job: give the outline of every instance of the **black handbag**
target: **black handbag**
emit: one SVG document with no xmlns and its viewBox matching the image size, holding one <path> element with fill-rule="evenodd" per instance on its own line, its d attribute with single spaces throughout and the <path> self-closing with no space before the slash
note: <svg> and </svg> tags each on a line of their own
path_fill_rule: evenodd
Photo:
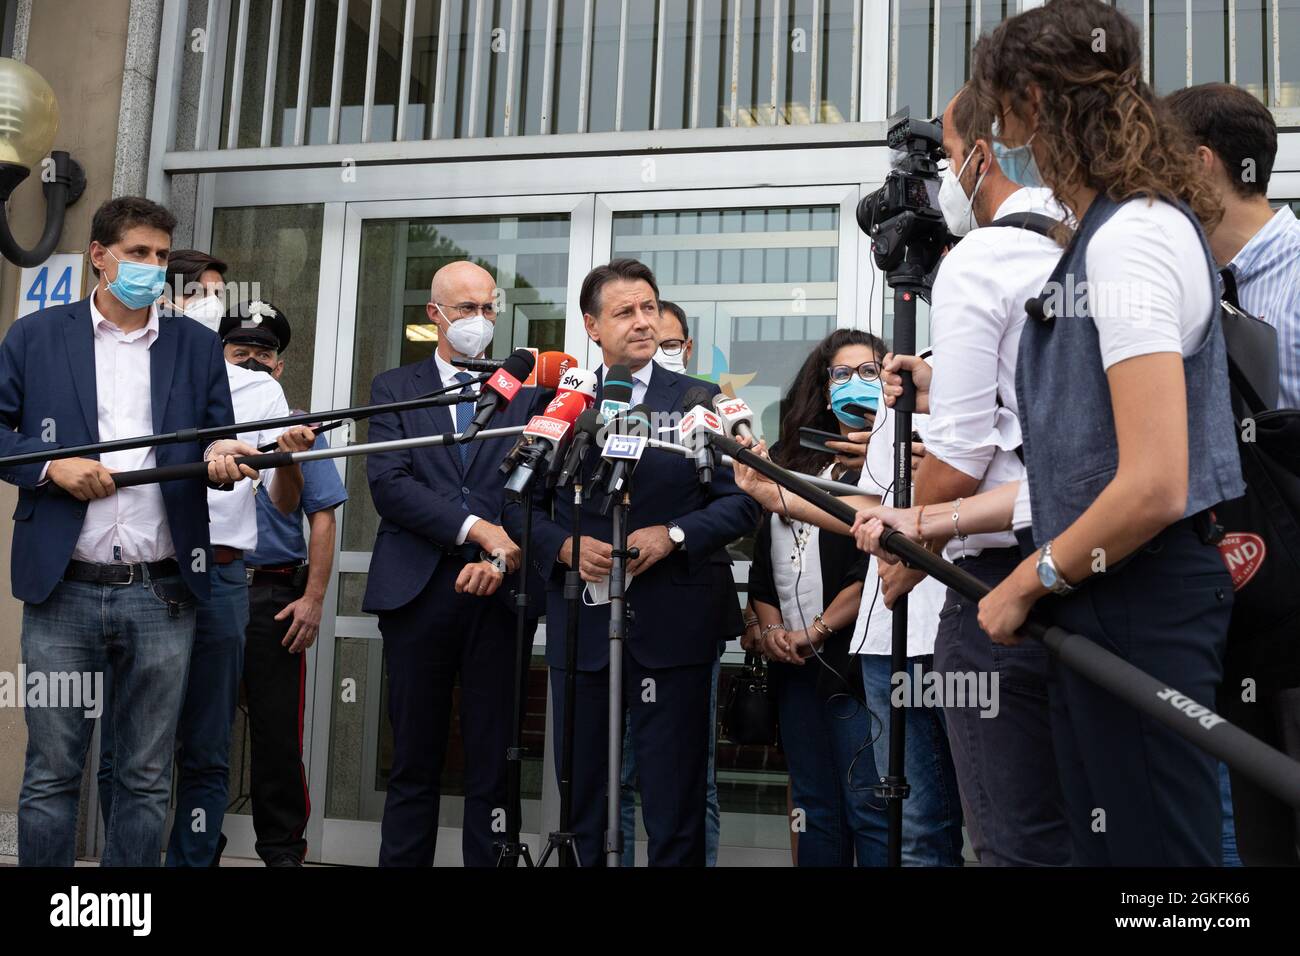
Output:
<svg viewBox="0 0 1300 956">
<path fill-rule="evenodd" d="M 732 679 L 723 713 L 723 736 L 734 744 L 742 745 L 775 746 L 778 741 L 777 707 L 769 688 L 767 668 L 761 656 L 747 651 L 743 670 Z"/>
</svg>

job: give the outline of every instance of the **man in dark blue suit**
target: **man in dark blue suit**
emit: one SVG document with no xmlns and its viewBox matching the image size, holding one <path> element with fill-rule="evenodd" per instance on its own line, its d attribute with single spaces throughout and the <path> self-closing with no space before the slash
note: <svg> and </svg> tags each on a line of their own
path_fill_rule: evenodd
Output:
<svg viewBox="0 0 1300 956">
<path fill-rule="evenodd" d="M 453 687 L 459 675 L 461 733 L 465 754 L 463 852 L 465 866 L 486 866 L 495 863 L 494 842 L 502 841 L 507 799 L 507 759 L 514 705 L 515 618 L 511 600 L 513 578 L 502 574 L 517 570 L 521 551 L 500 526 L 505 479 L 498 469 L 516 439 L 494 439 L 371 455 L 367 463 L 370 492 L 380 519 L 362 610 L 377 614 L 384 643 L 394 750 L 381 831 L 380 866 L 427 866 L 433 864 L 438 826 L 441 773 L 446 752 Z M 453 358 L 481 358 L 490 343 L 495 320 L 495 279 L 471 262 L 451 262 L 434 275 L 426 311 L 439 330 L 438 348 L 432 358 L 380 374 L 371 385 L 373 404 L 408 400 L 473 377 L 450 363 Z M 370 442 L 463 431 L 475 412 L 473 402 L 375 416 L 370 422 Z M 526 424 L 540 393 L 526 388 L 492 418 L 489 429 Z"/>
<path fill-rule="evenodd" d="M 117 728 L 117 761 L 102 865 L 158 866 L 169 791 L 175 733 L 195 629 L 195 598 L 207 598 L 211 555 L 205 481 L 190 480 L 115 489 L 112 472 L 209 459 L 208 481 L 225 485 L 256 473 L 231 457 L 256 451 L 229 439 L 205 447 L 194 441 L 0 469 L 0 478 L 20 487 L 11 561 L 13 595 L 23 601 L 22 656 L 28 674 L 78 673 L 110 701 Z M 0 455 L 14 455 L 142 435 L 232 424 L 233 414 L 221 347 L 215 334 L 183 316 L 160 315 L 158 308 L 174 219 L 166 209 L 143 198 L 123 197 L 104 203 L 93 218 L 89 257 L 98 282 L 89 298 L 18 319 L 0 346 Z M 29 743 L 19 807 L 18 848 L 20 865 L 72 866 L 75 860 L 79 789 L 95 715 L 92 703 L 63 700 L 25 709 Z"/>
<path fill-rule="evenodd" d="M 649 865 L 704 865 L 706 790 L 711 672 L 721 638 L 739 634 L 740 625 L 726 544 L 756 528 L 759 507 L 738 489 L 729 469 L 718 469 L 709 487 L 702 486 L 692 461 L 664 451 L 649 450 L 632 477 L 628 545 L 640 552 L 630 563 L 623 694 L 628 711 L 649 848 Z M 583 282 L 580 300 L 588 335 L 602 350 L 601 384 L 612 365 L 627 365 L 633 376 L 632 406 L 644 403 L 657 413 L 679 412 L 688 389 L 701 385 L 716 395 L 718 388 L 655 365 L 659 295 L 652 271 L 639 262 L 621 258 L 592 271 Z M 583 866 L 604 863 L 608 729 L 609 604 L 582 607 L 579 619 L 573 822 Z M 572 507 L 570 495 L 559 494 L 535 501 L 531 558 L 547 584 L 547 658 L 551 676 L 554 728 L 563 727 L 566 608 L 562 592 L 564 566 L 572 566 Z M 611 569 L 611 520 L 600 514 L 600 495 L 583 505 L 580 577 L 591 584 L 604 585 Z M 521 507 L 508 507 L 505 526 L 516 536 L 522 526 Z M 585 473 L 590 477 L 597 455 L 589 455 Z M 558 767 L 562 742 L 553 745 Z"/>
</svg>

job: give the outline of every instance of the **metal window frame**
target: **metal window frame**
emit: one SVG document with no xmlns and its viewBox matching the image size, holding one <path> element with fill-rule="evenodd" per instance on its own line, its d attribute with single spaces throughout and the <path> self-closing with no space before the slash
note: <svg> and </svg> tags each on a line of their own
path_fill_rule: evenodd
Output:
<svg viewBox="0 0 1300 956">
<path fill-rule="evenodd" d="M 367 55 L 363 101 L 362 127 L 360 139 L 363 143 L 370 142 L 376 80 L 379 34 L 382 21 L 383 0 L 371 0 L 371 12 L 367 42 Z"/>
<path fill-rule="evenodd" d="M 518 87 L 516 73 L 519 63 L 519 34 L 520 0 L 511 0 L 511 15 L 507 57 L 507 70 L 505 96 L 503 107 L 503 136 L 510 136 L 516 106 L 514 99 Z"/>
<path fill-rule="evenodd" d="M 312 47 L 315 26 L 316 0 L 305 0 L 306 4 L 304 12 L 302 45 L 300 53 L 298 83 L 293 142 L 295 146 L 303 146 L 306 138 Z"/>
<path fill-rule="evenodd" d="M 283 12 L 283 0 L 273 0 L 272 5 L 268 37 L 268 47 L 263 95 L 263 107 L 259 139 L 260 147 L 270 147 L 274 120 L 274 101 L 278 68 L 278 55 Z"/>
<path fill-rule="evenodd" d="M 239 125 L 245 69 L 245 62 L 247 46 L 250 0 L 239 0 L 236 30 L 236 41 L 230 89 L 230 100 L 228 122 L 227 149 L 238 149 Z"/>
<path fill-rule="evenodd" d="M 331 88 L 327 136 L 327 143 L 334 144 L 338 142 L 341 111 L 342 82 L 346 49 L 346 34 L 348 19 L 348 0 L 336 0 L 337 6 L 333 53 L 333 62 L 331 74 Z"/>
<path fill-rule="evenodd" d="M 539 135 L 551 134 L 553 125 L 552 105 L 558 24 L 558 0 L 548 0 L 543 69 L 542 92 L 542 101 L 539 118 Z"/>
</svg>

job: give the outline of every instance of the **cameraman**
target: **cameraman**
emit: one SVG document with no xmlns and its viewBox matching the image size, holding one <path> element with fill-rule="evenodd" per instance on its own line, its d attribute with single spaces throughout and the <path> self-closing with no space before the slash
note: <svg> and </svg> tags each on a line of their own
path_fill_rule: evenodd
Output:
<svg viewBox="0 0 1300 956">
<path fill-rule="evenodd" d="M 1030 213 L 1058 220 L 1064 215 L 1047 189 L 1025 188 L 1007 178 L 994 160 L 989 141 L 972 134 L 976 98 L 963 88 L 950 101 L 943 118 L 943 141 L 949 164 L 938 196 L 950 232 L 964 238 L 943 258 L 931 296 L 932 382 L 929 392 L 928 452 L 916 474 L 915 503 L 924 504 L 970 496 L 1020 478 L 1024 470 L 1017 453 L 1021 442 L 1015 390 L 1016 355 L 1025 318 L 1024 302 L 1041 291 L 1062 250 L 1050 238 L 1018 225 L 990 225 L 1013 214 Z M 972 706 L 944 706 L 944 718 L 972 849 L 981 865 L 1063 865 L 1069 862 L 1069 843 L 1052 749 L 1046 691 L 1047 650 L 1035 641 L 1011 647 L 993 645 L 977 621 L 978 605 L 948 589 L 934 648 L 934 668 L 942 674 L 998 674 L 1000 702 L 995 718 Z M 952 540 L 944 556 L 991 587 L 1004 580 L 1021 560 L 1015 536 L 1010 530 Z M 899 368 L 913 370 L 920 392 L 931 373 L 919 359 L 897 355 L 886 361 L 885 388 L 889 404 L 901 391 Z M 888 606 L 924 577 L 923 573 L 881 563 L 882 589 Z"/>
</svg>

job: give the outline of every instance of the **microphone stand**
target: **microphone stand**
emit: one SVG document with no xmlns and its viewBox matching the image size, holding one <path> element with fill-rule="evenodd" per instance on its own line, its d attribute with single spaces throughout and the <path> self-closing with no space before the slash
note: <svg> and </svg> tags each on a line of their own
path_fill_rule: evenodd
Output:
<svg viewBox="0 0 1300 956">
<path fill-rule="evenodd" d="M 582 584 L 580 573 L 581 561 L 581 511 L 583 496 L 582 457 L 578 458 L 573 474 L 572 565 L 565 574 L 563 595 L 566 603 L 564 714 L 561 731 L 560 770 L 558 784 L 560 803 L 559 829 L 549 834 L 547 845 L 538 863 L 538 867 L 544 867 L 552 852 L 559 849 L 559 865 L 566 868 L 583 866 L 581 856 L 572 826 L 573 775 L 573 755 L 574 751 L 578 630 Z"/>
<path fill-rule="evenodd" d="M 622 852 L 621 801 L 621 778 L 624 706 L 623 697 L 623 654 L 627 623 L 625 590 L 626 574 L 626 560 L 639 557 L 639 548 L 627 549 L 627 514 L 630 503 L 631 480 L 630 476 L 621 494 L 615 495 L 611 523 L 612 564 L 609 589 L 610 604 L 609 645 L 607 809 L 605 845 L 606 866 L 620 867 Z"/>
<path fill-rule="evenodd" d="M 230 437 L 245 432 L 319 422 L 326 418 L 361 419 L 388 412 L 398 412 L 475 400 L 476 397 L 446 394 L 463 389 L 463 385 L 457 383 L 414 399 L 382 404 L 315 412 L 307 412 L 270 419 L 197 429 L 183 429 L 175 432 L 129 438 L 68 447 L 53 447 L 45 451 L 19 454 L 0 458 L 0 467 L 8 468 L 74 457 L 86 457 L 115 451 Z M 490 376 L 482 376 L 477 381 L 484 382 Z"/>
<path fill-rule="evenodd" d="M 521 840 L 522 821 L 521 784 L 523 748 L 522 733 L 526 704 L 528 664 L 531 654 L 531 645 L 527 625 L 528 598 L 527 593 L 528 565 L 532 530 L 532 490 L 530 482 L 520 501 L 523 514 L 523 532 L 520 544 L 520 564 L 519 583 L 515 598 L 516 638 L 514 721 L 511 728 L 511 744 L 507 751 L 507 826 L 506 841 L 497 845 L 498 854 L 496 864 L 498 868 L 513 866 L 520 857 L 528 868 L 534 867 L 529 846 Z"/>
</svg>

